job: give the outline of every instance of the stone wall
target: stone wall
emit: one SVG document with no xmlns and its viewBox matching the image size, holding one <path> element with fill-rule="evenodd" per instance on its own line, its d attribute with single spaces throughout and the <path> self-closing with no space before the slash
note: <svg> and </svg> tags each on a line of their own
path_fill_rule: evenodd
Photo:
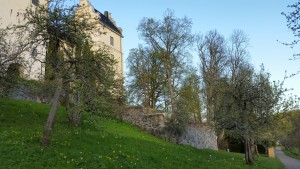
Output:
<svg viewBox="0 0 300 169">
<path fill-rule="evenodd" d="M 128 107 L 125 112 L 126 113 L 122 114 L 121 119 L 131 124 L 133 124 L 150 133 L 154 135 L 158 136 L 162 133 L 165 126 L 165 117 L 164 113 L 157 113 L 152 111 L 152 110 L 141 107 Z"/>
<path fill-rule="evenodd" d="M 179 139 L 179 143 L 182 144 L 190 145 L 197 148 L 201 149 L 205 148 L 209 149 L 218 150 L 217 141 L 217 137 L 214 130 L 211 127 L 202 125 L 195 125 L 191 124 L 186 127 L 186 131 Z"/>
<path fill-rule="evenodd" d="M 166 124 L 169 118 L 168 113 L 159 112 L 151 109 L 147 109 L 142 107 L 127 107 L 124 114 L 121 115 L 121 119 L 129 123 L 137 126 L 153 135 L 158 136 L 164 138 L 168 135 L 165 130 Z M 179 138 L 172 138 L 173 142 L 178 142 L 179 144 L 183 144 L 190 145 L 197 148 L 202 149 L 211 149 L 216 150 L 218 149 L 217 144 L 217 137 L 214 131 L 211 127 L 203 125 L 189 124 L 186 128 L 186 132 Z"/>
</svg>

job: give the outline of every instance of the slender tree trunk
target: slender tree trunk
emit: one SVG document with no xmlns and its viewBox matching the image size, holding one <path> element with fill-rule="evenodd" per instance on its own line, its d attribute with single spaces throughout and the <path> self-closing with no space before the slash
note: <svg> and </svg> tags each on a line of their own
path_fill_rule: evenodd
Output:
<svg viewBox="0 0 300 169">
<path fill-rule="evenodd" d="M 168 84 L 170 96 L 171 103 L 172 109 L 172 114 L 175 114 L 173 113 L 177 111 L 177 110 L 175 102 L 174 88 L 172 82 L 171 76 L 171 72 L 170 72 L 168 64 L 168 59 L 166 58 L 170 58 L 170 54 L 168 53 L 166 53 L 164 57 L 164 68 L 166 73 L 166 77 Z"/>
<path fill-rule="evenodd" d="M 258 147 L 255 143 L 254 147 L 255 145 L 255 153 L 257 156 L 261 156 L 259 154 Z"/>
<path fill-rule="evenodd" d="M 221 129 L 221 131 L 219 131 L 217 139 L 218 148 L 223 149 L 225 148 L 224 144 L 225 134 L 225 129 Z"/>
<path fill-rule="evenodd" d="M 58 104 L 59 106 L 59 101 L 62 90 L 62 79 L 59 79 L 57 83 L 57 87 L 51 104 L 51 109 L 50 109 L 47 121 L 45 125 L 45 129 L 42 142 L 42 146 L 48 146 L 50 143 L 50 138 L 53 127 L 54 119 L 57 112 Z"/>
<path fill-rule="evenodd" d="M 65 87 L 65 107 L 66 105 L 65 109 L 66 107 L 66 111 L 69 115 L 70 109 L 70 82 L 68 82 Z"/>
<path fill-rule="evenodd" d="M 244 139 L 245 149 L 245 156 L 246 164 L 251 165 L 253 165 L 254 161 L 253 147 L 251 141 L 251 139 L 247 136 L 246 135 Z"/>
<path fill-rule="evenodd" d="M 81 103 L 80 91 L 77 92 L 77 93 L 75 105 L 72 111 L 70 111 L 69 116 L 69 120 L 72 125 L 76 127 L 79 126 L 80 122 L 81 122 L 82 114 L 82 110 L 80 110 L 80 101 Z"/>
</svg>

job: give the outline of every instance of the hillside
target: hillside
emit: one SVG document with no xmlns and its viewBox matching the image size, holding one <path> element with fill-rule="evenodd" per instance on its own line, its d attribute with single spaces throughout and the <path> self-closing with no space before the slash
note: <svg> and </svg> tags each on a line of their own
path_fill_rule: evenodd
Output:
<svg viewBox="0 0 300 169">
<path fill-rule="evenodd" d="M 221 151 L 205 150 L 200 150 L 187 146 L 172 144 L 150 135 L 130 125 L 111 119 L 92 118 L 85 116 L 82 125 L 77 128 L 68 127 L 66 112 L 60 108 L 55 122 L 51 146 L 45 149 L 40 146 L 40 142 L 43 130 L 43 126 L 46 121 L 49 105 L 45 105 L 31 102 L 0 99 L 0 168 L 80 168 L 97 169 L 102 168 L 159 169 L 181 169 L 186 168 L 190 169 L 197 168 L 249 168 L 253 169 L 258 168 L 282 169 L 282 164 L 276 159 L 270 159 L 265 157 L 261 157 L 256 160 L 255 166 L 249 167 L 244 164 L 244 158 L 243 154 L 230 153 Z"/>
</svg>

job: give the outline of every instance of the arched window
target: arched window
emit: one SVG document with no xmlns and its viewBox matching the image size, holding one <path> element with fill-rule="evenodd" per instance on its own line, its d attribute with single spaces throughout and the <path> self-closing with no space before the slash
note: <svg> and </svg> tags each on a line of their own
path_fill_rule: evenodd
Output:
<svg viewBox="0 0 300 169">
<path fill-rule="evenodd" d="M 7 76 L 10 77 L 24 77 L 24 70 L 25 70 L 23 66 L 21 64 L 17 63 L 13 63 L 11 64 L 10 64 L 7 70 Z"/>
</svg>

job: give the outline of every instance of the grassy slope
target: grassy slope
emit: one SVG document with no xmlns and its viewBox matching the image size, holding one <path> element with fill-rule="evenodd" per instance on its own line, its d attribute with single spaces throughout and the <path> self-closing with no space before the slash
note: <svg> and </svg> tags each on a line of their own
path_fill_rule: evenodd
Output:
<svg viewBox="0 0 300 169">
<path fill-rule="evenodd" d="M 296 159 L 300 160 L 300 155 L 296 154 L 293 152 L 286 149 L 283 149 L 283 151 L 286 155 Z"/>
<path fill-rule="evenodd" d="M 49 106 L 30 102 L 8 100 L 0 99 L 0 168 L 90 168 L 106 168 L 155 169 L 170 168 L 168 169 L 197 168 L 228 168 L 232 169 L 237 168 L 269 168 L 276 169 L 283 168 L 281 163 L 276 159 L 271 159 L 263 157 L 258 158 L 254 167 L 249 167 L 244 164 L 243 158 L 243 154 L 239 154 L 208 150 L 200 150 L 187 146 L 179 145 L 175 145 L 152 136 L 130 125 L 113 120 L 90 119 L 85 117 L 83 124 L 78 128 L 73 128 L 68 126 L 65 113 L 63 109 L 59 110 L 54 128 L 52 143 L 49 148 L 44 149 L 39 145 L 42 136 L 43 126 L 46 119 Z"/>
</svg>

